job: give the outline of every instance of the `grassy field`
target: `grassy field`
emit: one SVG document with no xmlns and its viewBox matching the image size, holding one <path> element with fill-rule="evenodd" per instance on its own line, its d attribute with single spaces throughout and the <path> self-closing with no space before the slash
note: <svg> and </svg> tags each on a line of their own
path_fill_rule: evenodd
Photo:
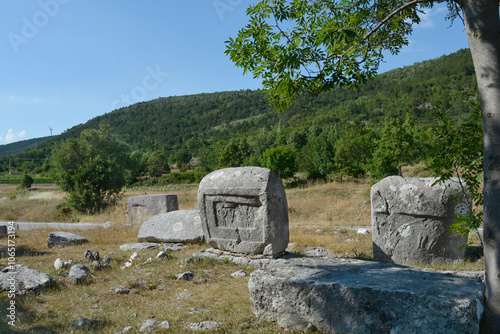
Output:
<svg viewBox="0 0 500 334">
<path fill-rule="evenodd" d="M 54 261 L 59 258 L 85 264 L 84 253 L 87 249 L 113 256 L 112 270 L 95 272 L 92 281 L 87 285 L 74 286 L 65 279 L 61 279 L 55 288 L 37 295 L 17 299 L 17 325 L 15 329 L 5 324 L 6 318 L 0 319 L 0 332 L 33 333 L 55 333 L 80 332 L 69 327 L 74 320 L 81 317 L 98 320 L 98 326 L 91 331 L 102 333 L 117 333 L 127 326 L 133 326 L 137 332 L 144 320 L 152 318 L 159 322 L 166 320 L 170 322 L 171 329 L 162 331 L 173 333 L 190 333 L 186 328 L 188 324 L 208 320 L 224 323 L 216 332 L 221 333 L 288 333 L 274 324 L 257 320 L 251 312 L 247 285 L 249 277 L 233 278 L 229 274 L 242 269 L 248 274 L 256 269 L 208 259 L 186 264 L 179 263 L 196 252 L 210 247 L 204 244 L 188 244 L 182 251 L 172 253 L 170 258 L 135 268 L 119 269 L 132 253 L 119 250 L 121 244 L 136 242 L 137 231 L 129 227 L 75 232 L 90 240 L 86 245 L 48 249 L 46 242 L 49 230 L 19 231 L 16 240 L 16 261 L 55 277 L 57 273 L 53 266 Z M 301 254 L 310 249 L 320 247 L 341 256 L 371 259 L 372 253 L 371 235 L 358 235 L 355 228 L 371 226 L 369 195 L 370 186 L 368 180 L 312 184 L 302 188 L 288 189 L 287 194 L 290 217 L 290 251 Z M 14 187 L 0 185 L 0 221 L 35 221 L 44 222 L 63 221 L 127 223 L 126 215 L 126 201 L 131 196 L 142 194 L 167 193 L 178 194 L 179 209 L 197 209 L 197 185 L 185 185 L 160 189 L 133 189 L 126 191 L 117 206 L 99 215 L 75 214 L 65 217 L 56 209 L 65 196 L 57 188 L 46 186 L 23 192 L 16 191 Z M 467 261 L 461 264 L 439 266 L 434 269 L 481 270 L 484 263 L 480 260 L 475 262 Z M 191 270 L 195 277 L 193 281 L 178 281 L 175 275 Z M 113 294 L 112 289 L 119 285 L 133 290 L 129 295 Z M 5 293 L 0 296 L 0 308 L 4 309 L 9 301 Z M 158 251 L 139 252 L 143 258 L 155 257 Z M 184 291 L 193 296 L 187 299 L 176 299 Z M 4 238 L 0 243 L 0 251 L 5 252 L 6 242 Z M 4 267 L 8 261 L 4 257 L 0 259 L 0 267 Z M 189 313 L 194 308 L 207 310 L 200 313 Z"/>
</svg>

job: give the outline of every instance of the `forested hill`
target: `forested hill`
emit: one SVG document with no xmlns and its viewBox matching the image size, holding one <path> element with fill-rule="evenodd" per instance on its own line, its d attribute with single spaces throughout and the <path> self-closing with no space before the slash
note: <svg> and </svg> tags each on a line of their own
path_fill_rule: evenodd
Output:
<svg viewBox="0 0 500 334">
<path fill-rule="evenodd" d="M 16 154 L 34 147 L 50 138 L 50 136 L 46 137 L 34 138 L 32 139 L 19 141 L 12 143 L 8 144 L 0 145 L 0 156 L 14 155 Z"/>
<path fill-rule="evenodd" d="M 23 152 L 17 157 L 44 158 L 49 156 L 52 148 L 65 139 L 78 136 L 82 130 L 92 128 L 97 129 L 100 123 L 108 123 L 117 138 L 129 144 L 132 150 L 150 151 L 159 149 L 172 156 L 181 152 L 186 155 L 195 156 L 216 141 L 226 141 L 244 138 L 252 145 L 266 145 L 279 133 L 282 138 L 301 131 L 312 137 L 311 126 L 332 126 L 337 122 L 361 122 L 377 128 L 388 118 L 399 118 L 411 112 L 418 121 L 430 121 L 434 107 L 449 111 L 451 115 L 460 115 L 467 107 L 466 100 L 475 95 L 476 81 L 469 49 L 464 49 L 453 54 L 383 73 L 354 90 L 341 87 L 325 93 L 311 100 L 307 96 L 293 108 L 278 114 L 267 102 L 265 92 L 252 90 L 223 92 L 161 98 L 136 104 L 116 110 L 69 129 L 61 135 L 50 138 L 36 147 Z"/>
</svg>

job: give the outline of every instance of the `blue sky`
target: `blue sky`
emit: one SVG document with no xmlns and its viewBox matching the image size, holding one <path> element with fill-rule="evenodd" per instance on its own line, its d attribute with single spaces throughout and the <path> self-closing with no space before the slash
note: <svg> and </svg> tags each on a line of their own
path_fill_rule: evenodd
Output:
<svg viewBox="0 0 500 334">
<path fill-rule="evenodd" d="M 123 106 L 160 97 L 245 89 L 258 89 L 262 85 L 250 75 L 243 76 L 241 69 L 236 67 L 224 53 L 226 40 L 247 23 L 245 10 L 249 2 L 241 0 L 170 0 L 166 1 L 100 0 L 0 0 L 0 144 L 50 135 L 49 126 L 55 136 L 74 126 Z M 446 7 L 438 5 L 422 16 L 422 25 L 416 27 L 408 45 L 395 57 L 387 57 L 381 68 L 381 72 L 452 53 L 468 46 L 462 23 L 457 21 L 450 29 L 450 22 L 444 21 Z"/>
</svg>

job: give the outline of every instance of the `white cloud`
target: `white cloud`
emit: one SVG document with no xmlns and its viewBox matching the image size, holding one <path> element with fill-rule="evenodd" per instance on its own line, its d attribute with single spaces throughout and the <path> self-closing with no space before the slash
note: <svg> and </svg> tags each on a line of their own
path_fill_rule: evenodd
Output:
<svg viewBox="0 0 500 334">
<path fill-rule="evenodd" d="M 12 129 L 9 129 L 5 137 L 0 137 L 0 144 L 9 144 L 17 141 L 26 139 L 27 132 L 24 130 L 18 133 Z"/>
<path fill-rule="evenodd" d="M 432 8 L 428 8 L 424 9 L 424 13 L 419 15 L 421 22 L 417 25 L 415 25 L 415 28 L 420 28 L 431 29 L 435 28 L 435 21 L 438 20 L 442 20 L 441 16 L 435 17 L 447 10 L 447 8 L 443 5 L 439 6 L 436 6 Z"/>
</svg>

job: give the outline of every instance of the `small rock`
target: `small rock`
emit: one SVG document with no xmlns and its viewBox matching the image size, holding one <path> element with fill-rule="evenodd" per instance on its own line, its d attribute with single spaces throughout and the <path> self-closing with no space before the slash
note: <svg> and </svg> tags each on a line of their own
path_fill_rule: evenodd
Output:
<svg viewBox="0 0 500 334">
<path fill-rule="evenodd" d="M 307 251 L 306 250 L 306 255 L 310 257 L 324 257 L 328 256 L 329 253 L 325 250 L 321 248 L 313 248 L 315 249 L 311 249 Z"/>
<path fill-rule="evenodd" d="M 70 270 L 68 276 L 72 284 L 79 284 L 87 282 L 92 276 L 90 271 L 86 266 L 80 265 L 73 265 Z"/>
<path fill-rule="evenodd" d="M 151 319 L 146 319 L 142 324 L 140 330 L 140 332 L 144 332 L 148 333 L 153 331 L 159 324 L 159 322 Z"/>
<path fill-rule="evenodd" d="M 317 229 L 316 232 L 318 234 L 325 234 L 327 231 L 323 229 Z"/>
<path fill-rule="evenodd" d="M 176 275 L 178 281 L 179 280 L 184 280 L 189 281 L 193 279 L 194 278 L 194 274 L 190 271 L 186 272 L 179 274 Z"/>
<path fill-rule="evenodd" d="M 86 299 L 91 297 L 90 294 L 84 294 L 80 299 L 80 301 L 82 301 Z"/>
<path fill-rule="evenodd" d="M 87 250 L 84 255 L 85 259 L 90 262 L 93 261 L 98 261 L 100 258 L 99 253 L 100 252 L 96 251 Z"/>
<path fill-rule="evenodd" d="M 177 298 L 178 299 L 188 299 L 192 297 L 192 295 L 186 292 L 182 292 Z"/>
<path fill-rule="evenodd" d="M 366 229 L 364 228 L 359 228 L 357 231 L 358 234 L 367 235 L 371 233 Z"/>
<path fill-rule="evenodd" d="M 91 319 L 85 318 L 77 318 L 71 325 L 71 327 L 77 329 L 85 331 L 89 331 L 90 330 L 96 325 L 96 321 Z"/>
<path fill-rule="evenodd" d="M 168 258 L 169 256 L 167 252 L 163 250 L 161 251 L 160 251 L 156 257 L 156 259 Z"/>
<path fill-rule="evenodd" d="M 54 266 L 56 270 L 63 269 L 68 269 L 73 265 L 73 261 L 72 260 L 68 261 L 67 262 L 62 260 L 59 258 L 55 260 L 54 265 Z"/>
<path fill-rule="evenodd" d="M 134 328 L 131 326 L 127 326 L 118 333 L 116 334 L 125 334 L 131 332 Z"/>
<path fill-rule="evenodd" d="M 207 312 L 207 310 L 205 309 L 200 309 L 193 307 L 189 312 L 188 314 L 192 314 L 201 313 Z"/>
<path fill-rule="evenodd" d="M 231 274 L 231 277 L 236 278 L 242 277 L 246 277 L 248 275 L 242 270 L 240 270 Z"/>
<path fill-rule="evenodd" d="M 181 251 L 183 249 L 184 245 L 181 243 L 168 243 L 163 245 L 163 250 L 168 251 Z"/>
<path fill-rule="evenodd" d="M 223 324 L 221 322 L 207 321 L 202 321 L 204 322 L 194 323 L 188 325 L 188 329 L 193 330 L 212 330 Z"/>
<path fill-rule="evenodd" d="M 111 269 L 111 266 L 109 264 L 105 263 L 101 263 L 98 261 L 94 261 L 92 264 L 94 271 L 100 271 L 108 269 Z"/>
<path fill-rule="evenodd" d="M 120 250 L 125 251 L 138 251 L 155 249 L 159 248 L 160 244 L 158 243 L 132 243 L 128 244 L 125 244 L 120 246 Z"/>
<path fill-rule="evenodd" d="M 127 289 L 120 286 L 116 286 L 116 287 L 112 289 L 113 293 L 118 294 L 129 294 L 131 291 L 131 289 Z"/>
<path fill-rule="evenodd" d="M 102 263 L 106 264 L 110 264 L 111 260 L 113 260 L 113 257 L 109 255 L 105 255 L 103 258 Z"/>
<path fill-rule="evenodd" d="M 129 316 L 131 317 L 139 317 L 139 314 L 134 312 L 134 313 Z"/>
<path fill-rule="evenodd" d="M 167 321 L 163 321 L 157 326 L 160 328 L 169 329 L 170 327 L 170 323 Z"/>
<path fill-rule="evenodd" d="M 94 309 L 98 309 L 99 308 L 99 304 L 95 304 L 91 307 Z"/>
</svg>

